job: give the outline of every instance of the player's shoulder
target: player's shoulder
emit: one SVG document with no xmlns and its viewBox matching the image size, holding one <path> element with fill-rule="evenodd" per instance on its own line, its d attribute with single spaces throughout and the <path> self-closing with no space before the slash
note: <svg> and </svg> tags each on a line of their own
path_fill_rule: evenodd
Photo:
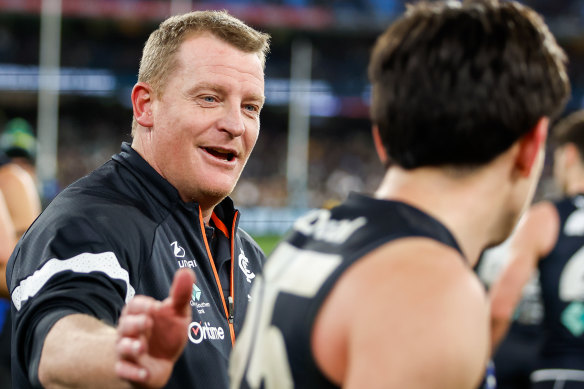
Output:
<svg viewBox="0 0 584 389">
<path fill-rule="evenodd" d="M 487 309 L 486 293 L 478 279 L 460 252 L 452 247 L 431 239 L 426 238 L 413 237 L 390 242 L 369 253 L 348 271 L 344 280 L 354 291 L 359 290 L 361 295 L 367 295 L 380 302 L 392 295 L 392 303 L 399 304 L 404 303 L 409 304 L 427 303 L 429 296 L 434 304 L 450 304 L 454 301 L 458 301 L 461 307 L 467 307 L 474 311 L 482 311 Z"/>
<path fill-rule="evenodd" d="M 461 275 L 467 275 L 471 274 L 468 263 L 459 250 L 436 240 L 424 237 L 417 237 L 413 236 L 388 242 L 365 256 L 362 261 L 363 266 L 366 266 L 392 273 L 397 270 L 411 272 L 412 276 L 424 276 L 427 274 L 436 274 L 433 272 L 448 272 L 452 278 Z"/>
<path fill-rule="evenodd" d="M 485 291 L 474 273 L 458 250 L 434 240 L 416 237 L 401 239 L 384 245 L 367 255 L 345 274 L 338 285 L 338 292 L 343 290 L 344 304 L 351 307 L 351 314 L 347 315 L 338 310 L 343 318 L 351 322 L 346 333 L 349 341 L 357 351 L 355 357 L 366 358 L 366 347 L 361 347 L 363 353 L 359 353 L 359 345 L 375 343 L 381 348 L 399 350 L 399 353 L 382 351 L 374 358 L 383 359 L 391 365 L 399 367 L 403 373 L 401 383 L 418 381 L 437 380 L 453 383 L 455 388 L 479 380 L 488 352 L 488 302 Z M 460 378 L 460 369 L 467 371 L 464 377 Z M 420 375 L 419 371 L 424 371 L 427 377 Z M 366 363 L 376 363 L 373 359 Z"/>
</svg>

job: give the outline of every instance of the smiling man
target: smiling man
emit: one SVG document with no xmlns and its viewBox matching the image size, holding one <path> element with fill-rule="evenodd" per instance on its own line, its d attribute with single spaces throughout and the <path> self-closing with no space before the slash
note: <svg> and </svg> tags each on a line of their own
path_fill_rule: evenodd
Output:
<svg viewBox="0 0 584 389">
<path fill-rule="evenodd" d="M 251 283 L 265 260 L 261 249 L 238 226 L 239 214 L 228 196 L 234 188 L 259 136 L 259 116 L 264 100 L 264 68 L 269 36 L 253 29 L 224 12 L 195 12 L 167 19 L 151 35 L 144 48 L 138 80 L 132 91 L 133 111 L 132 144 L 122 144 L 122 151 L 101 167 L 64 190 L 41 215 L 17 247 L 10 262 L 8 280 L 12 296 L 14 320 L 12 358 L 14 382 L 18 388 L 55 387 L 106 388 L 153 387 L 227 388 L 227 359 L 242 324 Z"/>
</svg>

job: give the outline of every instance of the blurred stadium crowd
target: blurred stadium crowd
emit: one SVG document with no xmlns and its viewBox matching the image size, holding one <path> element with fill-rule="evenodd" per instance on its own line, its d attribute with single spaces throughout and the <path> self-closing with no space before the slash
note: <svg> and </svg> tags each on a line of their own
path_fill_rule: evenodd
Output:
<svg viewBox="0 0 584 389">
<path fill-rule="evenodd" d="M 308 41 L 312 46 L 312 81 L 310 89 L 311 110 L 309 152 L 308 205 L 314 207 L 330 205 L 344 198 L 350 190 L 370 191 L 376 186 L 383 170 L 375 155 L 371 155 L 368 114 L 369 89 L 366 72 L 369 51 L 377 35 L 394 17 L 405 9 L 405 2 L 396 0 L 225 0 L 188 2 L 193 9 L 223 8 L 272 35 L 272 48 L 266 67 L 266 105 L 262 114 L 261 134 L 255 151 L 234 194 L 235 201 L 243 207 L 285 207 L 288 203 L 286 184 L 286 165 L 291 45 L 298 40 Z M 118 150 L 121 142 L 130 140 L 130 91 L 135 81 L 142 45 L 148 34 L 170 11 L 170 1 L 128 0 L 89 1 L 85 0 L 62 0 L 61 83 L 58 152 L 58 187 L 62 188 L 102 163 Z M 16 116 L 28 120 L 34 133 L 36 127 L 40 20 L 40 1 L 18 1 L 0 0 L 0 129 Z M 524 2 L 541 12 L 569 56 L 573 95 L 567 111 L 581 107 L 584 94 L 584 74 L 578 70 L 584 67 L 584 0 L 549 1 L 532 0 Z M 547 196 L 554 188 L 543 180 L 540 196 Z"/>
<path fill-rule="evenodd" d="M 378 184 L 384 169 L 372 151 L 368 116 L 369 88 L 366 72 L 370 49 L 376 37 L 406 6 L 402 0 L 195 0 L 190 3 L 193 9 L 227 9 L 236 16 L 273 36 L 266 67 L 266 105 L 262 113 L 260 138 L 233 196 L 238 207 L 247 208 L 242 221 L 246 230 L 256 234 L 281 234 L 304 210 L 290 210 L 286 176 L 291 62 L 291 47 L 297 40 L 312 44 L 312 64 L 310 94 L 310 125 L 308 179 L 308 207 L 330 206 L 344 199 L 350 191 L 371 192 Z M 138 0 L 63 0 L 59 122 L 57 191 L 102 164 L 118 151 L 122 141 L 130 141 L 131 116 L 130 92 L 137 76 L 138 63 L 146 36 L 170 13 L 170 1 Z M 29 142 L 36 133 L 40 21 L 40 0 L 0 0 L 0 132 L 0 148 L 7 149 L 18 145 L 34 155 L 35 146 Z M 523 0 L 542 14 L 568 56 L 572 95 L 564 115 L 584 106 L 584 24 L 584 0 Z M 517 342 L 522 358 L 537 346 L 533 335 L 539 331 L 541 311 L 537 285 L 531 285 L 525 296 L 513 331 L 520 333 L 507 342 Z M 484 282 L 489 285 L 503 266 L 498 254 L 489 259 L 487 252 L 478 270 Z M 551 158 L 548 157 L 536 199 L 551 198 L 556 194 L 551 179 Z M 45 203 L 55 193 L 45 193 Z"/>
</svg>

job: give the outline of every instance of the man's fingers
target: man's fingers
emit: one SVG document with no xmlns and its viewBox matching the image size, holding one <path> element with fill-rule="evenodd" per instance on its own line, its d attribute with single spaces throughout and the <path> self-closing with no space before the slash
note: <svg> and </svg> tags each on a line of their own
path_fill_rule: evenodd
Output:
<svg viewBox="0 0 584 389">
<path fill-rule="evenodd" d="M 134 314 L 149 313 L 156 309 L 160 302 L 150 297 L 142 295 L 138 295 L 128 302 L 128 303 L 124 308 L 122 314 Z"/>
<path fill-rule="evenodd" d="M 149 374 L 147 369 L 133 363 L 126 361 L 122 360 L 116 362 L 115 367 L 115 371 L 118 377 L 131 381 L 138 383 L 144 383 L 148 380 Z"/>
<path fill-rule="evenodd" d="M 135 314 L 131 315 L 127 314 L 121 316 L 117 328 L 118 336 L 123 337 L 137 337 L 143 335 L 147 335 L 152 327 L 153 323 L 151 317 L 145 314 Z"/>
<path fill-rule="evenodd" d="M 170 297 L 173 309 L 177 312 L 183 313 L 189 305 L 193 288 L 193 285 L 195 281 L 195 274 L 190 268 L 180 268 L 175 274 L 169 297 Z"/>
<path fill-rule="evenodd" d="M 119 358 L 123 360 L 135 361 L 146 351 L 146 347 L 145 343 L 142 338 L 138 338 L 122 337 L 117 341 L 116 346 L 116 351 Z"/>
</svg>

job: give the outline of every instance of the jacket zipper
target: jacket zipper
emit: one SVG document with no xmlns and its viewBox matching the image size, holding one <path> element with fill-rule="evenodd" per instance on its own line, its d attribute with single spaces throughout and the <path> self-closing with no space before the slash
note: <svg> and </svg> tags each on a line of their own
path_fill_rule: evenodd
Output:
<svg viewBox="0 0 584 389">
<path fill-rule="evenodd" d="M 229 321 L 231 325 L 230 330 L 233 330 L 233 339 L 235 339 L 234 328 L 233 329 L 234 317 L 234 289 L 234 273 L 235 251 L 234 252 L 235 244 L 235 231 L 239 214 L 239 211 L 235 211 L 232 223 L 232 228 L 230 237 L 231 249 L 231 264 L 230 285 L 230 289 L 229 304 Z"/>
<path fill-rule="evenodd" d="M 208 256 L 219 292 L 225 315 L 228 323 L 230 333 L 232 348 L 235 342 L 235 337 L 233 320 L 234 316 L 234 306 L 233 269 L 234 257 L 233 259 L 234 247 L 234 243 L 233 234 L 230 238 L 231 244 L 231 265 L 230 296 L 228 296 L 229 306 L 227 306 L 222 287 L 214 262 L 205 232 L 205 227 L 200 206 L 199 207 L 199 219 L 203 238 Z M 237 218 L 237 211 L 235 216 Z"/>
</svg>

